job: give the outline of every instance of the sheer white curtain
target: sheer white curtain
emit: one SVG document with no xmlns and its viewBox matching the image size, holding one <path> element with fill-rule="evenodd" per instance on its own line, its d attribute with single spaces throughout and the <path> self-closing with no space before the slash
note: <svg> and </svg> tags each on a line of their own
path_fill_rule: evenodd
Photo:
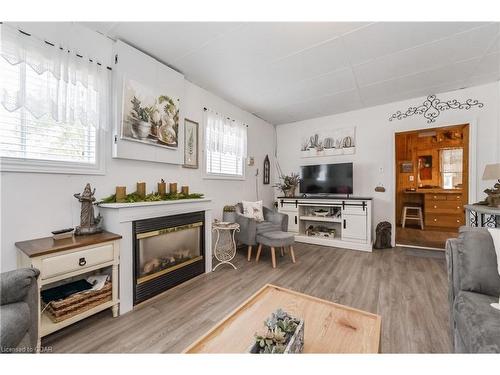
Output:
<svg viewBox="0 0 500 375">
<path fill-rule="evenodd" d="M 70 124 L 77 122 L 86 127 L 100 128 L 106 130 L 108 103 L 108 72 L 105 66 L 100 66 L 88 56 L 78 57 L 76 51 L 58 46 L 53 46 L 33 36 L 28 36 L 3 23 L 0 28 L 0 55 L 9 64 L 1 75 L 1 83 L 0 102 L 7 111 L 14 112 L 22 108 L 26 110 L 37 119 L 49 115 L 54 121 Z"/>
<path fill-rule="evenodd" d="M 243 162 L 247 155 L 247 126 L 239 121 L 227 118 L 228 117 L 211 110 L 206 110 L 205 115 L 205 141 L 207 160 L 207 173 L 215 174 L 234 175 L 240 176 L 243 175 L 244 169 Z"/>
<path fill-rule="evenodd" d="M 238 121 L 230 119 L 223 115 L 207 109 L 206 120 L 207 123 L 206 128 L 206 142 L 207 150 L 214 152 L 230 155 L 242 158 L 246 157 L 247 135 L 247 126 Z"/>
</svg>

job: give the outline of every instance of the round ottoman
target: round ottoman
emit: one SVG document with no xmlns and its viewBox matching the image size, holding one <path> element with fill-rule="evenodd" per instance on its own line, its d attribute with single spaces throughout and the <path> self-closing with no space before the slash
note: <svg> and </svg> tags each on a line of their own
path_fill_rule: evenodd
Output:
<svg viewBox="0 0 500 375">
<path fill-rule="evenodd" d="M 271 251 L 272 263 L 273 268 L 276 268 L 276 258 L 275 249 L 276 247 L 280 248 L 281 252 L 281 256 L 283 256 L 283 251 L 285 247 L 289 247 L 290 253 L 291 258 L 293 263 L 295 263 L 295 257 L 293 248 L 294 240 L 294 234 L 286 232 L 278 231 L 271 231 L 257 234 L 256 238 L 256 242 L 259 244 L 256 257 L 256 262 L 260 261 L 259 260 L 262 248 L 263 245 L 270 247 Z"/>
</svg>

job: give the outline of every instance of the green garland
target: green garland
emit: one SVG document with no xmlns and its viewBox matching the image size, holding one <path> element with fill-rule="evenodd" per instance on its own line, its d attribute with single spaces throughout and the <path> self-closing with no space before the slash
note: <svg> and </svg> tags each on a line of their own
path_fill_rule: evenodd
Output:
<svg viewBox="0 0 500 375">
<path fill-rule="evenodd" d="M 126 195 L 124 202 L 119 203 L 123 203 L 150 202 L 159 201 L 178 200 L 183 199 L 198 199 L 203 198 L 204 194 L 196 193 L 192 193 L 187 195 L 180 193 L 169 193 L 163 196 L 157 193 L 152 193 L 142 197 L 136 192 Z M 116 203 L 116 194 L 107 197 L 98 202 L 98 204 L 105 203 Z"/>
</svg>

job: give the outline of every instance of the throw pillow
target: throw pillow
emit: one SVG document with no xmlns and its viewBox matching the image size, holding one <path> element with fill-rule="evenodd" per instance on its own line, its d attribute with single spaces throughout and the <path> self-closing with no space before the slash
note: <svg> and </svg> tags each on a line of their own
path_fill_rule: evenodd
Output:
<svg viewBox="0 0 500 375">
<path fill-rule="evenodd" d="M 263 202 L 261 201 L 254 202 L 246 201 L 242 201 L 243 211 L 243 215 L 247 217 L 255 219 L 257 221 L 264 221 L 263 210 Z"/>
<path fill-rule="evenodd" d="M 496 253 L 497 257 L 497 264 L 499 276 L 500 274 L 500 229 L 498 228 L 488 228 L 488 230 L 493 240 Z M 500 310 L 500 296 L 499 298 L 499 303 L 494 303 L 490 305 L 495 308 Z"/>
</svg>

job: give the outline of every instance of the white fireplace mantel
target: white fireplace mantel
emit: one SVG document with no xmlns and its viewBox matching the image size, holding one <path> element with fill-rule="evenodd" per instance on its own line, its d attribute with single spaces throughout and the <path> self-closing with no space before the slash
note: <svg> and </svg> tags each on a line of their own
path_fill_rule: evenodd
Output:
<svg viewBox="0 0 500 375">
<path fill-rule="evenodd" d="M 149 202 L 125 203 L 107 203 L 99 204 L 99 212 L 103 217 L 105 230 L 122 235 L 120 246 L 120 265 L 119 288 L 120 304 L 119 313 L 121 315 L 133 309 L 133 284 L 134 280 L 133 273 L 133 243 L 132 222 L 138 220 L 157 217 L 176 215 L 185 213 L 205 211 L 205 272 L 211 272 L 212 267 L 211 228 L 212 217 L 211 212 L 212 206 L 210 198 L 201 198 L 199 199 L 188 199 L 167 201 Z"/>
</svg>

